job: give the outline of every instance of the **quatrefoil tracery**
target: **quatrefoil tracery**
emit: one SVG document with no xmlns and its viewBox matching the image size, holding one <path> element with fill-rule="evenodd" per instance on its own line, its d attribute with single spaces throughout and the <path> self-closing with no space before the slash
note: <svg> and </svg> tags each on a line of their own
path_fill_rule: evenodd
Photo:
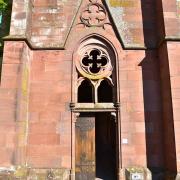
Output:
<svg viewBox="0 0 180 180">
<path fill-rule="evenodd" d="M 84 24 L 89 27 L 92 26 L 103 26 L 105 22 L 106 18 L 106 12 L 104 7 L 100 4 L 96 2 L 90 1 L 90 2 L 86 8 L 82 13 L 80 18 L 83 24 Z"/>
<path fill-rule="evenodd" d="M 109 55 L 102 49 L 97 49 L 93 48 L 95 49 L 89 49 L 84 52 L 83 53 L 82 58 L 76 61 L 76 65 L 77 69 L 82 76 L 87 78 L 91 80 L 96 80 L 110 77 L 112 73 L 112 67 Z"/>
<path fill-rule="evenodd" d="M 84 58 L 82 60 L 82 66 L 91 74 L 95 74 L 100 72 L 100 70 L 104 70 L 108 62 L 108 60 L 104 53 L 102 51 L 94 50 L 91 51 L 86 53 Z"/>
</svg>

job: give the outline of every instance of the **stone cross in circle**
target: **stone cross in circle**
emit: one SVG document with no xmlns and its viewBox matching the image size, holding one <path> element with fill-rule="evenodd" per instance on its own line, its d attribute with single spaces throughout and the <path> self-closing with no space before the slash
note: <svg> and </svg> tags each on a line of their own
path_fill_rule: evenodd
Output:
<svg viewBox="0 0 180 180">
<path fill-rule="evenodd" d="M 100 71 L 101 67 L 106 65 L 107 64 L 107 60 L 106 58 L 101 56 L 100 52 L 96 50 L 92 50 L 88 56 L 86 56 L 82 59 L 82 63 L 83 65 L 88 67 L 90 72 L 93 73 L 98 73 Z"/>
</svg>

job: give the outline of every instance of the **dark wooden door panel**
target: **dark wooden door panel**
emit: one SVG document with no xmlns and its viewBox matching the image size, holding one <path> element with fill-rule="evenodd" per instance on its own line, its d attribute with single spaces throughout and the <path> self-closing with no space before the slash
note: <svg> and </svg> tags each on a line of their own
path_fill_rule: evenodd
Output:
<svg viewBox="0 0 180 180">
<path fill-rule="evenodd" d="M 76 180 L 94 180 L 96 175 L 95 168 L 96 161 L 95 163 L 95 118 L 94 116 L 92 117 L 80 117 L 77 119 L 76 126 Z"/>
</svg>

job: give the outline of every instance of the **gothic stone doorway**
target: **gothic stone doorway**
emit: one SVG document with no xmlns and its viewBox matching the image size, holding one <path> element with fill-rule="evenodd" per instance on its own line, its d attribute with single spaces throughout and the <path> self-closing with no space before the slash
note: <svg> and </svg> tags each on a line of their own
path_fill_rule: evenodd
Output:
<svg viewBox="0 0 180 180">
<path fill-rule="evenodd" d="M 107 112 L 101 113 L 81 113 L 76 123 L 76 141 L 75 145 L 76 145 L 75 149 L 76 153 L 75 159 L 76 171 L 76 180 L 93 180 L 97 178 L 104 180 L 117 180 L 116 175 L 117 175 L 116 171 L 117 167 L 116 166 L 117 162 L 116 157 L 117 157 L 116 148 L 116 123 L 112 118 L 111 113 Z"/>
</svg>

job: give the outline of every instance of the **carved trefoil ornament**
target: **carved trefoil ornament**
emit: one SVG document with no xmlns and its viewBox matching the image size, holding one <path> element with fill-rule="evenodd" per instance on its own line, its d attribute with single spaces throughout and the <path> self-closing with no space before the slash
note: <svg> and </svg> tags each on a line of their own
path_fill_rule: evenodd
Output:
<svg viewBox="0 0 180 180">
<path fill-rule="evenodd" d="M 82 12 L 80 17 L 81 21 L 85 26 L 89 27 L 94 26 L 99 27 L 103 27 L 105 23 L 107 18 L 107 14 L 105 9 L 103 5 L 99 4 L 96 0 L 90 0 L 90 2 Z"/>
</svg>

